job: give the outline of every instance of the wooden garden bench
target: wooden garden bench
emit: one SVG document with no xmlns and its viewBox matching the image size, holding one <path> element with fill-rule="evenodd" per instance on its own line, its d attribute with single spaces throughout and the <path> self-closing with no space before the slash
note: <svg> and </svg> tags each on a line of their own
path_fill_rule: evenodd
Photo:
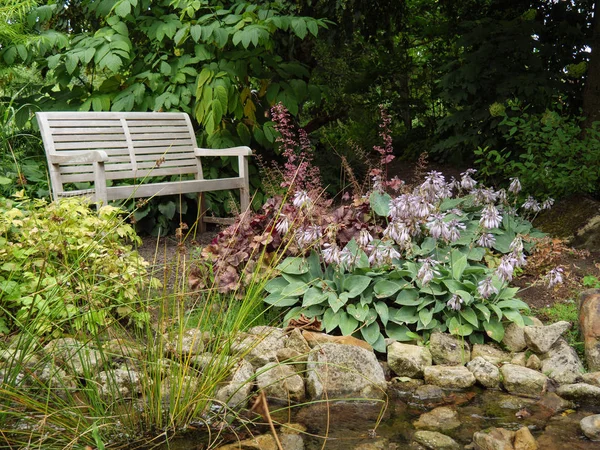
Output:
<svg viewBox="0 0 600 450">
<path fill-rule="evenodd" d="M 146 198 L 156 196 L 234 189 L 239 189 L 241 210 L 245 211 L 249 205 L 248 158 L 252 153 L 249 147 L 238 147 L 218 150 L 197 148 L 196 138 L 189 116 L 185 113 L 141 112 L 37 112 L 37 117 L 48 161 L 53 199 L 72 196 L 89 196 L 94 202 L 105 204 L 109 201 L 131 198 Z M 238 156 L 239 177 L 204 180 L 201 157 Z M 73 183 L 91 182 L 94 186 L 90 189 L 76 189 Z M 151 178 L 180 176 L 180 180 L 152 182 Z M 128 184 L 110 185 L 109 180 L 128 180 Z"/>
</svg>

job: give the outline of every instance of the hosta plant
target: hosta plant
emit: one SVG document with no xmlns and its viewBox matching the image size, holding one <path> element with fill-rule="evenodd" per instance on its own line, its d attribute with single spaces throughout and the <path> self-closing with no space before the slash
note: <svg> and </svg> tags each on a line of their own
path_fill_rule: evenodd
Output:
<svg viewBox="0 0 600 450">
<path fill-rule="evenodd" d="M 150 320 L 146 305 L 139 300 L 138 289 L 143 281 L 147 281 L 146 264 L 125 241 L 140 242 L 131 225 L 125 224 L 118 209 L 106 205 L 95 212 L 84 200 L 77 198 L 63 199 L 59 202 L 48 203 L 44 200 L 30 200 L 23 198 L 12 200 L 0 198 L 0 333 L 8 333 L 20 328 L 25 322 L 34 329 L 36 334 L 53 336 L 80 331 L 98 331 L 115 320 L 123 320 L 140 326 Z"/>
</svg>

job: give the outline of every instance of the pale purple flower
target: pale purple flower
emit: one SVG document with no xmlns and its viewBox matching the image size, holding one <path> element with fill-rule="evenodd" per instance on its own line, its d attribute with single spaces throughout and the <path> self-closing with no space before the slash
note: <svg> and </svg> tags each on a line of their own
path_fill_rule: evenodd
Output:
<svg viewBox="0 0 600 450">
<path fill-rule="evenodd" d="M 455 294 L 454 294 L 450 300 L 448 301 L 446 305 L 450 308 L 455 311 L 460 311 L 463 303 L 463 299 L 459 296 Z"/>
<path fill-rule="evenodd" d="M 554 204 L 555 200 L 553 198 L 549 197 L 542 203 L 542 209 L 547 210 L 547 209 L 551 209 Z"/>
<path fill-rule="evenodd" d="M 495 237 L 493 234 L 489 233 L 482 233 L 480 237 L 478 238 L 476 242 L 479 246 L 487 248 L 492 248 L 495 243 Z"/>
<path fill-rule="evenodd" d="M 445 178 L 441 172 L 432 171 L 427 174 L 424 182 L 418 187 L 419 193 L 428 200 L 426 201 L 433 202 L 440 199 L 451 197 L 451 189 L 445 180 Z"/>
<path fill-rule="evenodd" d="M 387 264 L 391 264 L 393 259 L 397 259 L 401 257 L 400 253 L 392 246 L 391 242 L 387 241 L 380 241 L 377 245 L 372 247 L 372 251 L 369 257 L 369 262 L 373 267 L 377 267 L 387 263 Z"/>
<path fill-rule="evenodd" d="M 518 194 L 521 190 L 522 189 L 521 184 L 518 178 L 516 177 L 514 178 L 510 178 L 511 182 L 509 186 L 508 191 L 514 194 Z"/>
<path fill-rule="evenodd" d="M 508 203 L 507 193 L 505 189 L 499 189 L 501 190 L 497 191 L 497 199 L 499 203 L 504 204 Z"/>
<path fill-rule="evenodd" d="M 503 281 L 511 281 L 513 277 L 513 274 L 516 261 L 514 259 L 512 255 L 506 255 L 502 257 L 500 264 L 497 268 L 495 272 L 499 279 Z"/>
<path fill-rule="evenodd" d="M 426 225 L 430 232 L 430 236 L 436 239 L 443 237 L 446 239 L 449 233 L 448 226 L 444 221 L 444 215 L 440 213 L 436 213 L 431 215 L 429 220 Z"/>
<path fill-rule="evenodd" d="M 478 283 L 478 291 L 482 298 L 487 299 L 493 295 L 498 294 L 498 289 L 493 286 L 492 278 L 488 277 Z"/>
<path fill-rule="evenodd" d="M 384 237 L 388 237 L 393 240 L 398 244 L 404 246 L 411 240 L 410 234 L 406 224 L 398 220 L 393 220 L 387 226 L 383 233 Z"/>
<path fill-rule="evenodd" d="M 496 202 L 498 195 L 493 189 L 487 188 L 480 188 L 472 190 L 472 193 L 474 196 L 475 203 L 479 205 L 494 203 Z"/>
<path fill-rule="evenodd" d="M 290 223 L 289 219 L 286 215 L 282 214 L 281 213 L 279 222 L 277 223 L 275 228 L 278 233 L 282 235 L 284 235 L 288 233 L 290 227 Z"/>
<path fill-rule="evenodd" d="M 465 172 L 461 173 L 461 177 L 460 186 L 463 190 L 470 191 L 474 188 L 477 183 L 471 176 L 472 175 L 476 173 L 476 169 L 467 169 Z"/>
<path fill-rule="evenodd" d="M 435 276 L 439 276 L 440 274 L 436 269 L 435 271 L 435 266 L 439 263 L 431 258 L 427 258 L 420 260 L 423 264 L 417 273 L 417 277 L 421 282 L 423 286 L 427 285 Z"/>
<path fill-rule="evenodd" d="M 342 261 L 341 257 L 341 253 L 338 246 L 334 242 L 334 244 L 327 243 L 323 245 L 322 255 L 323 259 L 326 264 L 335 264 L 339 265 Z"/>
<path fill-rule="evenodd" d="M 382 191 L 385 189 L 384 188 L 381 175 L 377 175 L 372 178 L 373 186 L 373 190 L 378 191 Z"/>
<path fill-rule="evenodd" d="M 422 197 L 417 197 L 413 199 L 417 202 L 413 206 L 414 215 L 418 218 L 423 219 L 427 218 L 430 214 L 434 207 L 426 198 Z"/>
<path fill-rule="evenodd" d="M 448 236 L 447 240 L 450 242 L 455 242 L 459 240 L 461 236 L 460 231 L 466 229 L 466 225 L 456 219 L 453 219 L 448 222 Z"/>
<path fill-rule="evenodd" d="M 321 238 L 322 234 L 321 228 L 317 225 L 312 225 L 300 228 L 297 232 L 296 237 L 299 247 L 303 249 L 315 243 L 319 239 Z"/>
<path fill-rule="evenodd" d="M 528 211 L 536 212 L 536 213 L 540 211 L 541 209 L 539 202 L 529 195 L 524 203 L 523 202 L 522 208 Z"/>
<path fill-rule="evenodd" d="M 340 264 L 345 266 L 349 269 L 353 263 L 354 265 L 354 261 L 355 257 L 351 251 L 346 247 L 340 252 L 339 258 L 340 256 Z"/>
<path fill-rule="evenodd" d="M 492 204 L 488 204 L 483 210 L 481 215 L 480 224 L 485 228 L 489 229 L 498 228 L 501 222 L 502 218 L 496 207 Z"/>
<path fill-rule="evenodd" d="M 371 241 L 373 240 L 373 236 L 370 234 L 368 230 L 361 230 L 358 237 L 357 242 L 359 246 L 364 247 L 368 246 Z"/>
<path fill-rule="evenodd" d="M 554 286 L 558 284 L 562 284 L 563 282 L 563 277 L 564 269 L 561 267 L 557 267 L 549 271 L 545 278 L 546 278 L 548 285 L 549 288 Z"/>
<path fill-rule="evenodd" d="M 307 207 L 311 205 L 311 200 L 307 192 L 305 191 L 297 191 L 294 196 L 293 203 L 293 205 L 297 208 L 301 208 L 305 206 Z"/>
</svg>

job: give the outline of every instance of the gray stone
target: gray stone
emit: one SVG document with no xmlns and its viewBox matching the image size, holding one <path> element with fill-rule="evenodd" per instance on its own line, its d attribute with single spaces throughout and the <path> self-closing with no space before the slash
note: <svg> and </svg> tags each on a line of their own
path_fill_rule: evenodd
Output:
<svg viewBox="0 0 600 450">
<path fill-rule="evenodd" d="M 591 289 L 581 292 L 579 299 L 579 324 L 584 343 L 585 355 L 587 366 L 590 371 L 600 371 L 600 289 Z"/>
<path fill-rule="evenodd" d="M 374 441 L 370 442 L 361 443 L 353 447 L 353 450 L 399 450 L 398 444 L 390 442 L 388 439 L 382 438 L 384 439 L 378 439 Z"/>
<path fill-rule="evenodd" d="M 417 431 L 413 436 L 413 440 L 424 448 L 430 450 L 460 450 L 461 446 L 450 437 L 438 432 L 421 430 L 423 431 Z"/>
<path fill-rule="evenodd" d="M 500 373 L 498 367 L 492 363 L 486 360 L 482 356 L 478 356 L 467 363 L 467 367 L 475 377 L 480 384 L 487 388 L 498 388 L 500 383 Z"/>
<path fill-rule="evenodd" d="M 320 399 L 326 393 L 329 399 L 349 397 L 371 399 L 380 399 L 385 396 L 386 382 L 383 371 L 374 353 L 363 348 L 353 345 L 323 344 L 319 350 L 311 353 L 307 365 L 306 386 L 311 400 Z"/>
<path fill-rule="evenodd" d="M 524 332 L 524 328 L 512 322 L 507 325 L 505 329 L 505 333 L 502 342 L 506 349 L 512 352 L 520 352 L 526 349 L 527 345 L 525 341 Z M 543 323 L 538 319 L 534 317 L 531 317 L 534 326 L 543 326 Z"/>
<path fill-rule="evenodd" d="M 510 362 L 511 364 L 525 367 L 527 362 L 527 356 L 525 352 L 518 352 L 520 353 L 515 353 L 513 357 Z"/>
<path fill-rule="evenodd" d="M 285 345 L 287 349 L 291 349 L 301 354 L 305 354 L 307 357 L 311 350 L 311 348 L 305 338 L 303 337 L 302 332 L 299 328 L 294 328 L 289 334 Z"/>
<path fill-rule="evenodd" d="M 554 392 L 546 392 L 538 402 L 538 405 L 555 414 L 562 412 L 568 409 L 575 409 L 575 406 L 573 402 L 564 399 L 559 396 Z"/>
<path fill-rule="evenodd" d="M 228 382 L 218 390 L 216 396 L 217 400 L 226 403 L 231 407 L 244 407 L 247 403 L 253 387 L 254 370 L 252 365 L 248 362 L 241 359 L 237 366 L 233 371 Z"/>
<path fill-rule="evenodd" d="M 478 357 L 480 357 L 492 364 L 498 366 L 500 363 L 509 362 L 513 356 L 509 353 L 503 351 L 492 345 L 474 344 L 473 348 L 471 352 L 471 361 Z"/>
<path fill-rule="evenodd" d="M 397 375 L 401 377 L 419 378 L 423 378 L 423 368 L 432 365 L 432 356 L 429 350 L 425 347 L 415 345 L 411 345 L 395 342 L 387 347 L 387 360 L 391 370 Z"/>
<path fill-rule="evenodd" d="M 453 430 L 461 426 L 458 414 L 456 410 L 447 406 L 443 406 L 435 408 L 429 412 L 422 414 L 413 424 L 414 428 L 418 430 L 437 431 L 441 432 Z"/>
<path fill-rule="evenodd" d="M 284 362 L 292 367 L 296 372 L 302 376 L 304 376 L 306 369 L 306 363 L 308 359 L 308 354 L 304 353 L 300 353 L 292 348 L 286 347 L 285 348 L 277 350 L 276 355 L 277 359 L 280 363 Z"/>
<path fill-rule="evenodd" d="M 535 354 L 531 354 L 527 359 L 525 366 L 526 367 L 533 370 L 539 371 L 542 367 L 542 363 L 539 357 Z"/>
<path fill-rule="evenodd" d="M 555 393 L 561 397 L 578 402 L 587 401 L 591 401 L 596 402 L 600 401 L 600 387 L 584 383 L 577 383 L 573 384 L 567 384 L 559 386 Z"/>
<path fill-rule="evenodd" d="M 555 343 L 547 353 L 542 356 L 542 364 L 541 371 L 548 376 L 560 384 L 571 384 L 576 382 L 584 370 L 582 363 L 574 349 L 562 338 Z"/>
<path fill-rule="evenodd" d="M 277 362 L 277 353 L 280 349 L 285 348 L 287 337 L 280 328 L 262 326 L 252 328 L 248 334 L 241 336 L 241 340 L 236 340 L 231 350 L 235 353 L 244 355 L 244 358 L 252 364 L 254 368 L 262 367 L 270 362 Z"/>
<path fill-rule="evenodd" d="M 527 427 L 522 427 L 516 431 L 513 443 L 515 450 L 537 450 L 538 446 L 536 441 L 531 432 Z"/>
<path fill-rule="evenodd" d="M 98 383 L 100 394 L 107 399 L 113 399 L 117 400 L 136 395 L 141 392 L 141 386 L 139 373 L 134 370 L 130 370 L 126 368 L 119 368 L 108 371 L 100 372 L 96 378 L 96 382 Z"/>
<path fill-rule="evenodd" d="M 434 364 L 439 365 L 463 365 L 470 360 L 470 347 L 467 341 L 463 338 L 458 338 L 449 334 L 444 333 L 434 332 L 430 337 L 429 347 Z"/>
<path fill-rule="evenodd" d="M 475 450 L 514 450 L 512 443 L 515 436 L 515 432 L 502 428 L 492 428 L 487 430 L 474 433 L 473 438 L 473 442 Z"/>
<path fill-rule="evenodd" d="M 600 441 L 600 413 L 595 415 L 587 416 L 580 421 L 580 426 L 585 436 L 594 441 Z"/>
<path fill-rule="evenodd" d="M 508 392 L 512 394 L 536 398 L 540 397 L 543 392 L 546 389 L 548 380 L 546 376 L 538 372 L 528 368 L 511 364 L 506 364 L 500 368 L 503 381 L 503 385 Z"/>
<path fill-rule="evenodd" d="M 258 389 L 264 391 L 267 397 L 288 402 L 302 402 L 306 399 L 304 382 L 303 378 L 298 375 L 292 366 L 276 363 L 269 363 L 256 371 L 257 376 L 256 379 Z"/>
<path fill-rule="evenodd" d="M 234 443 L 218 447 L 216 450 L 278 450 L 278 445 L 274 437 L 270 434 L 260 435 Z M 304 450 L 304 442 L 301 432 L 295 431 L 296 429 L 303 432 L 307 430 L 302 425 L 296 424 L 286 424 L 284 427 L 283 425 L 277 434 L 282 446 L 283 450 Z"/>
<path fill-rule="evenodd" d="M 103 363 L 102 354 L 97 350 L 88 346 L 83 343 L 72 338 L 60 338 L 49 342 L 44 348 L 44 352 L 55 360 L 59 366 L 68 372 L 72 373 L 78 377 L 88 377 L 96 375 Z"/>
<path fill-rule="evenodd" d="M 413 392 L 420 386 L 424 385 L 424 380 L 406 377 L 395 377 L 390 380 L 389 385 L 399 392 Z"/>
<path fill-rule="evenodd" d="M 37 379 L 43 384 L 45 389 L 51 389 L 53 393 L 64 399 L 68 399 L 77 389 L 77 381 L 72 375 L 68 375 L 64 370 L 57 366 L 53 359 L 45 364 L 35 372 Z"/>
<path fill-rule="evenodd" d="M 450 389 L 464 389 L 472 386 L 475 384 L 476 380 L 475 376 L 464 366 L 431 366 L 424 369 L 424 379 L 427 384 L 431 384 Z"/>
<path fill-rule="evenodd" d="M 203 370 L 209 367 L 214 365 L 225 366 L 229 365 L 232 360 L 231 357 L 221 354 L 215 354 L 206 352 L 201 354 L 192 356 L 189 358 L 190 364 L 199 370 Z"/>
<path fill-rule="evenodd" d="M 164 337 L 166 343 L 165 350 L 168 354 L 180 356 L 198 355 L 204 351 L 204 340 L 203 342 L 204 335 L 202 331 L 198 329 L 193 328 L 187 329 L 182 332 L 165 334 Z"/>
<path fill-rule="evenodd" d="M 582 374 L 581 377 L 582 381 L 585 383 L 600 387 L 600 371 L 595 371 L 597 372 L 591 372 Z"/>
<path fill-rule="evenodd" d="M 425 384 L 417 387 L 413 393 L 413 397 L 417 400 L 422 401 L 438 401 L 444 398 L 444 392 L 441 387 L 429 384 Z"/>
<path fill-rule="evenodd" d="M 565 321 L 562 321 L 546 326 L 528 326 L 524 328 L 524 333 L 525 341 L 529 349 L 537 353 L 545 353 L 549 351 L 552 346 L 561 336 L 564 332 L 571 328 L 571 324 Z"/>
<path fill-rule="evenodd" d="M 119 362 L 128 360 L 132 360 L 136 362 L 144 360 L 143 352 L 139 344 L 132 340 L 120 339 L 113 339 L 106 342 L 102 346 L 104 355 L 114 362 Z"/>
</svg>

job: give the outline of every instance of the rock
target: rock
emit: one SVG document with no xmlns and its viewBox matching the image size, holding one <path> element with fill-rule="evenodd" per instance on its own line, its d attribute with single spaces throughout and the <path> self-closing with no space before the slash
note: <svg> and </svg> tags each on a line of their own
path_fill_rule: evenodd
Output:
<svg viewBox="0 0 600 450">
<path fill-rule="evenodd" d="M 572 384 L 580 377 L 584 370 L 582 363 L 574 349 L 562 338 L 556 342 L 546 354 L 542 355 L 543 360 L 541 370 L 545 374 L 560 384 Z"/>
<path fill-rule="evenodd" d="M 585 383 L 600 387 L 600 371 L 595 371 L 597 372 L 591 372 L 582 374 L 581 377 L 582 381 Z"/>
<path fill-rule="evenodd" d="M 267 397 L 283 401 L 286 403 L 293 402 L 302 402 L 306 399 L 304 381 L 302 377 L 298 375 L 292 366 L 276 363 L 269 363 L 256 371 L 256 380 L 258 389 L 264 391 Z"/>
<path fill-rule="evenodd" d="M 277 442 L 271 434 L 266 434 L 257 436 L 231 444 L 218 447 L 217 450 L 278 450 Z M 304 445 L 303 438 L 301 433 L 307 431 L 303 425 L 295 424 L 286 424 L 281 427 L 277 434 L 283 450 L 304 450 Z"/>
<path fill-rule="evenodd" d="M 130 370 L 126 368 L 118 368 L 112 370 L 100 372 L 96 378 L 96 382 L 98 383 L 100 394 L 107 399 L 120 400 L 126 397 L 138 396 L 136 395 L 141 393 L 141 386 L 139 373 L 134 370 Z"/>
<path fill-rule="evenodd" d="M 401 377 L 419 378 L 423 378 L 423 368 L 432 365 L 432 356 L 429 350 L 425 347 L 415 345 L 411 345 L 395 342 L 387 347 L 387 360 L 391 370 L 397 375 Z"/>
<path fill-rule="evenodd" d="M 429 348 L 434 364 L 439 365 L 463 365 L 470 360 L 470 347 L 467 341 L 445 333 L 434 332 L 430 337 Z"/>
<path fill-rule="evenodd" d="M 528 326 L 524 328 L 524 333 L 525 341 L 529 349 L 537 353 L 545 353 L 549 351 L 552 346 L 561 336 L 564 332 L 571 328 L 571 324 L 565 321 L 562 321 L 546 326 Z"/>
<path fill-rule="evenodd" d="M 252 328 L 247 335 L 241 335 L 241 340 L 237 340 L 232 346 L 232 352 L 243 355 L 246 360 L 252 364 L 254 368 L 262 367 L 270 362 L 277 362 L 277 351 L 285 347 L 287 337 L 280 328 L 262 326 Z"/>
<path fill-rule="evenodd" d="M 113 339 L 106 342 L 102 346 L 104 355 L 114 362 L 119 363 L 127 361 L 132 361 L 136 362 L 144 360 L 143 352 L 139 344 L 134 341 L 125 339 Z"/>
<path fill-rule="evenodd" d="M 424 380 L 406 377 L 395 377 L 390 380 L 389 385 L 399 392 L 413 392 L 420 386 L 424 385 Z"/>
<path fill-rule="evenodd" d="M 205 353 L 200 354 L 189 357 L 190 364 L 199 370 L 203 370 L 206 368 L 214 365 L 225 366 L 230 365 L 231 357 L 221 354 Z"/>
<path fill-rule="evenodd" d="M 525 365 L 527 368 L 538 371 L 542 368 L 542 363 L 539 357 L 535 354 L 531 354 L 527 359 Z"/>
<path fill-rule="evenodd" d="M 247 403 L 253 387 L 254 371 L 253 367 L 247 360 L 240 360 L 237 366 L 231 375 L 228 383 L 217 391 L 216 396 L 216 400 L 226 403 L 231 407 L 244 407 Z"/>
<path fill-rule="evenodd" d="M 103 363 L 102 354 L 97 350 L 87 346 L 83 343 L 72 338 L 60 338 L 49 342 L 44 348 L 45 353 L 55 359 L 58 365 L 68 372 L 72 372 L 79 377 L 85 377 L 89 378 L 97 373 Z"/>
<path fill-rule="evenodd" d="M 326 391 L 328 399 L 351 397 L 369 399 L 380 399 L 384 397 L 387 384 L 384 375 L 383 370 L 379 364 L 374 353 L 361 347 L 351 345 L 323 344 L 318 351 L 313 352 L 308 356 L 306 386 L 311 400 L 320 399 Z"/>
<path fill-rule="evenodd" d="M 399 448 L 397 444 L 389 442 L 389 439 L 379 439 L 373 442 L 362 443 L 357 445 L 353 447 L 353 450 L 398 450 Z"/>
<path fill-rule="evenodd" d="M 165 350 L 168 354 L 180 356 L 198 355 L 204 351 L 204 335 L 202 331 L 195 328 L 191 328 L 179 333 L 169 333 L 164 335 L 165 343 Z"/>
<path fill-rule="evenodd" d="M 295 350 L 299 354 L 305 354 L 307 357 L 311 350 L 311 348 L 306 340 L 303 335 L 302 332 L 299 328 L 294 328 L 288 335 L 287 341 L 285 345 L 287 349 Z"/>
<path fill-rule="evenodd" d="M 503 385 L 508 392 L 515 395 L 537 398 L 541 396 L 542 392 L 546 389 L 548 381 L 546 376 L 536 371 L 524 367 L 511 364 L 506 364 L 500 368 L 500 372 L 503 379 Z"/>
<path fill-rule="evenodd" d="M 471 352 L 471 361 L 478 357 L 480 357 L 492 364 L 497 365 L 504 362 L 509 362 L 513 356 L 509 353 L 501 350 L 494 346 L 490 345 L 474 344 L 473 348 Z"/>
<path fill-rule="evenodd" d="M 527 362 L 527 356 L 525 352 L 518 352 L 520 353 L 515 353 L 513 357 L 510 362 L 511 364 L 525 367 Z"/>
<path fill-rule="evenodd" d="M 64 370 L 57 366 L 54 360 L 52 360 L 45 364 L 35 372 L 36 376 L 40 383 L 42 383 L 45 389 L 50 389 L 55 394 L 61 398 L 66 399 L 72 399 L 72 395 L 77 389 L 77 381 L 72 375 L 68 375 Z"/>
<path fill-rule="evenodd" d="M 557 395 L 566 399 L 578 402 L 600 402 L 600 387 L 584 383 L 577 383 L 575 384 L 567 384 L 559 386 L 556 391 Z"/>
<path fill-rule="evenodd" d="M 372 347 L 365 341 L 356 338 L 352 336 L 333 336 L 322 333 L 311 332 L 306 330 L 301 333 L 306 340 L 311 348 L 321 344 L 330 343 L 357 346 L 367 350 L 372 351 Z"/>
<path fill-rule="evenodd" d="M 450 389 L 464 389 L 472 386 L 475 384 L 476 380 L 475 376 L 464 366 L 443 366 L 435 366 L 425 367 L 424 372 L 424 379 L 427 384 L 431 384 Z"/>
<path fill-rule="evenodd" d="M 524 336 L 524 328 L 512 322 L 511 321 L 505 329 L 505 333 L 503 338 L 502 343 L 509 351 L 516 352 L 520 352 L 526 349 L 527 347 Z M 534 317 L 530 317 L 530 318 L 535 326 L 543 326 L 543 323 L 538 319 Z"/>
<path fill-rule="evenodd" d="M 161 400 L 164 406 L 169 405 L 171 397 L 172 396 L 182 402 L 189 401 L 198 394 L 201 384 L 200 379 L 194 376 L 187 376 L 167 376 L 162 382 L 160 387 L 161 393 Z"/>
<path fill-rule="evenodd" d="M 575 405 L 570 401 L 564 399 L 559 396 L 553 392 L 546 392 L 539 401 L 538 405 L 544 408 L 549 411 L 553 415 L 564 411 L 568 409 L 574 409 Z"/>
<path fill-rule="evenodd" d="M 468 363 L 467 364 L 467 368 L 475 377 L 480 384 L 487 388 L 498 388 L 500 383 L 500 373 L 498 367 L 481 356 L 477 356 Z"/>
<path fill-rule="evenodd" d="M 527 427 L 522 427 L 516 431 L 513 444 L 515 450 L 537 450 L 538 448 L 537 442 Z"/>
<path fill-rule="evenodd" d="M 587 437 L 591 440 L 596 441 L 600 441 L 600 413 L 595 415 L 587 416 L 580 421 L 580 425 L 581 429 L 585 435 Z"/>
<path fill-rule="evenodd" d="M 306 370 L 306 363 L 308 359 L 308 354 L 304 353 L 300 353 L 292 348 L 287 347 L 277 350 L 276 355 L 277 359 L 280 363 L 284 362 L 294 369 L 298 373 L 303 376 Z"/>
<path fill-rule="evenodd" d="M 444 396 L 444 392 L 441 387 L 429 384 L 424 384 L 426 385 L 419 386 L 414 390 L 413 396 L 416 400 L 433 402 L 437 401 L 442 400 Z"/>
<path fill-rule="evenodd" d="M 435 408 L 429 412 L 422 414 L 419 419 L 412 423 L 416 430 L 438 431 L 442 432 L 453 430 L 461 426 L 458 414 L 456 410 L 447 406 Z"/>
<path fill-rule="evenodd" d="M 461 446 L 450 437 L 438 432 L 421 430 L 414 433 L 413 440 L 424 448 L 430 450 L 460 450 Z"/>
<path fill-rule="evenodd" d="M 585 355 L 587 366 L 590 371 L 600 371 L 600 289 L 590 289 L 582 292 L 579 298 L 579 324 L 585 347 Z"/>
<path fill-rule="evenodd" d="M 515 450 L 513 444 L 515 433 L 514 431 L 510 431 L 503 428 L 492 428 L 487 430 L 474 433 L 473 438 L 473 442 L 475 450 Z"/>
</svg>

